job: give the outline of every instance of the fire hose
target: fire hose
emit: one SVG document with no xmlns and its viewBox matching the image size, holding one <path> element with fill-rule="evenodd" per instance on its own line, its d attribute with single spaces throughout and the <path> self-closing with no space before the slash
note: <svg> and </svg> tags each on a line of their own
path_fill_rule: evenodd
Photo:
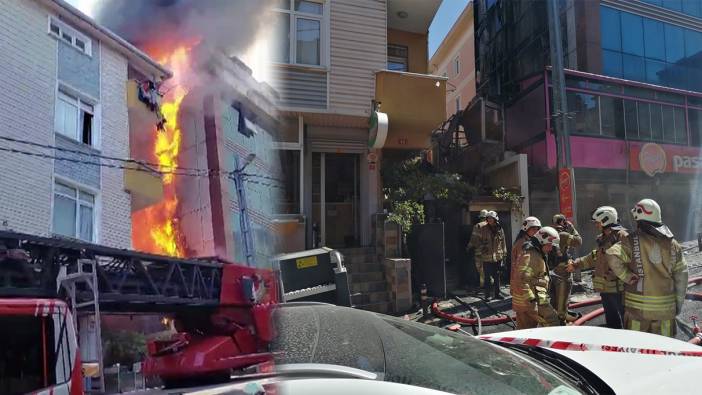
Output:
<svg viewBox="0 0 702 395">
<path fill-rule="evenodd" d="M 481 324 L 481 326 L 488 326 L 504 324 L 516 320 L 516 317 L 507 315 L 502 317 L 482 318 L 469 318 L 444 312 L 438 307 L 438 303 L 434 302 L 431 306 L 432 312 L 437 316 L 444 319 L 455 322 L 470 325 L 474 325 Z M 597 317 L 604 313 L 604 308 L 598 308 L 584 315 L 575 321 L 574 324 L 580 326 Z M 601 303 L 601 297 L 595 297 L 582 301 L 569 304 L 569 309 L 574 309 L 596 305 Z M 686 298 L 694 300 L 702 301 L 702 292 L 698 292 L 689 291 Z M 702 283 L 702 277 L 695 277 L 688 280 L 688 285 L 697 285 Z"/>
</svg>

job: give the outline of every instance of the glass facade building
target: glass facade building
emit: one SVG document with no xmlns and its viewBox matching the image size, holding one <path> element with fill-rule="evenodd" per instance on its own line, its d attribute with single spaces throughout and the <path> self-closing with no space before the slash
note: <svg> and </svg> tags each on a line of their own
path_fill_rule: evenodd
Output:
<svg viewBox="0 0 702 395">
<path fill-rule="evenodd" d="M 702 31 L 692 29 L 600 5 L 600 18 L 603 74 L 615 77 L 682 89 L 698 91 L 702 91 Z M 663 2 L 670 6 L 678 2 Z M 694 0 L 689 3 L 698 4 Z"/>
</svg>

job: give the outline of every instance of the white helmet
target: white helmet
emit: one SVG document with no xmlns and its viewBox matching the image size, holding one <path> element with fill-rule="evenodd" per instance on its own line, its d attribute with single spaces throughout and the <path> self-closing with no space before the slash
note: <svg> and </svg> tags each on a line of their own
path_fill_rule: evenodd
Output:
<svg viewBox="0 0 702 395">
<path fill-rule="evenodd" d="M 484 209 L 482 210 L 481 210 L 479 215 L 479 219 L 485 219 L 487 217 L 488 211 Z"/>
<path fill-rule="evenodd" d="M 486 218 L 492 218 L 496 220 L 494 221 L 499 221 L 499 219 L 498 214 L 494 211 L 488 211 L 486 215 Z"/>
<path fill-rule="evenodd" d="M 552 227 L 547 226 L 540 229 L 535 236 L 541 245 L 549 245 L 558 246 L 560 241 L 560 237 L 558 232 Z"/>
<path fill-rule="evenodd" d="M 591 217 L 593 221 L 600 222 L 602 226 L 607 226 L 615 224 L 618 222 L 618 214 L 615 208 L 608 206 L 601 206 L 596 209 L 593 213 Z"/>
<path fill-rule="evenodd" d="M 522 224 L 522 230 L 526 232 L 528 229 L 534 227 L 541 228 L 541 223 L 539 219 L 535 217 L 531 216 L 525 219 Z"/>
<path fill-rule="evenodd" d="M 651 199 L 644 199 L 639 201 L 631 211 L 633 216 L 634 220 L 639 221 L 647 221 L 655 223 L 662 223 L 661 209 L 658 203 Z"/>
</svg>

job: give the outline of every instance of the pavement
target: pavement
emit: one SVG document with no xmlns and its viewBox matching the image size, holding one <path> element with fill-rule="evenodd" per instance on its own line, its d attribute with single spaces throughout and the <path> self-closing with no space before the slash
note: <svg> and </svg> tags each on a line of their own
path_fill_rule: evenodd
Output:
<svg viewBox="0 0 702 395">
<path fill-rule="evenodd" d="M 471 318 L 471 307 L 476 310 L 482 319 L 508 315 L 513 316 L 509 294 L 509 287 L 502 287 L 501 292 L 505 297 L 502 301 L 494 299 L 487 301 L 482 298 L 482 293 L 477 290 L 456 290 L 445 300 L 438 301 L 439 308 L 445 312 Z M 677 317 L 678 333 L 676 338 L 687 341 L 692 337 L 692 316 L 702 317 L 702 302 L 686 299 L 681 314 Z M 688 265 L 689 278 L 702 277 L 702 253 L 698 249 L 697 240 L 688 242 L 682 243 L 684 257 Z M 583 272 L 581 278 L 583 282 L 574 284 L 574 289 L 569 302 L 574 303 L 600 296 L 592 288 L 592 272 Z M 412 320 L 436 326 L 447 327 L 455 323 L 436 317 L 431 314 L 425 317 L 420 312 L 406 317 Z M 497 333 L 514 329 L 514 323 L 509 323 L 489 326 L 482 326 L 481 334 Z M 592 326 L 604 326 L 604 320 L 602 315 L 586 324 Z M 462 329 L 470 333 L 478 334 L 478 326 L 462 325 Z M 599 308 L 601 304 L 575 310 L 578 312 L 584 314 Z M 702 292 L 702 284 L 689 287 L 688 291 Z M 697 324 L 702 326 L 702 322 Z"/>
</svg>

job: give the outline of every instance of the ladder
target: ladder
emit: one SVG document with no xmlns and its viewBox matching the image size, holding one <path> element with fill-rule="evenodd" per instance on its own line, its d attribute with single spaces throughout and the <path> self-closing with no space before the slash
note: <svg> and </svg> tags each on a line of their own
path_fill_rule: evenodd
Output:
<svg viewBox="0 0 702 395">
<path fill-rule="evenodd" d="M 96 376 L 86 378 L 85 392 L 105 394 L 105 386 L 102 343 L 101 338 L 101 326 L 97 271 L 97 259 L 79 259 L 73 264 L 61 266 L 56 280 L 57 284 L 57 291 L 64 290 L 70 299 L 74 322 L 74 326 L 78 333 L 79 348 L 81 352 L 81 361 L 86 362 L 98 363 L 99 369 Z"/>
</svg>

